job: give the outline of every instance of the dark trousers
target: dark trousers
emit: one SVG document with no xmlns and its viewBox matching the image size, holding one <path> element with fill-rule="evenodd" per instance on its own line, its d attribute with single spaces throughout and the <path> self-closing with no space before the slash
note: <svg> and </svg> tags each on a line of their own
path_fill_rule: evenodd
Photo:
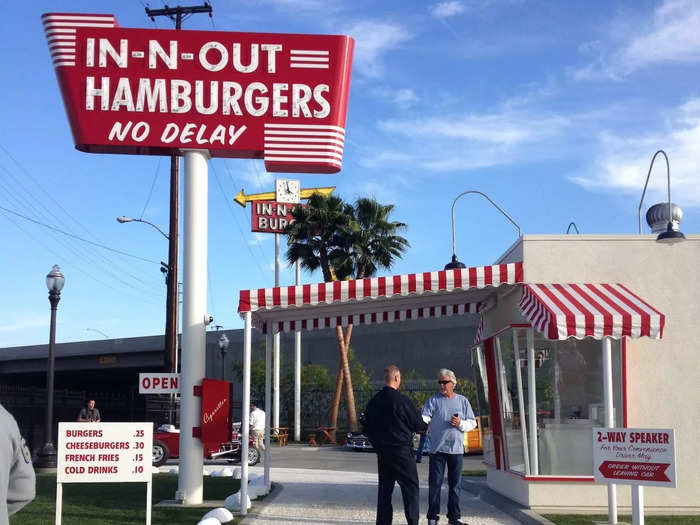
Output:
<svg viewBox="0 0 700 525">
<path fill-rule="evenodd" d="M 429 505 L 427 515 L 427 519 L 438 519 L 440 511 L 440 494 L 445 472 L 445 468 L 447 465 L 449 490 L 448 497 L 447 514 L 448 520 L 458 520 L 462 517 L 459 505 L 460 484 L 463 461 L 463 454 L 449 454 L 436 452 L 430 455 L 429 472 Z"/>
<path fill-rule="evenodd" d="M 423 452 L 425 445 L 427 433 L 421 433 L 420 436 L 419 444 L 416 453 L 416 461 L 421 461 L 422 459 Z"/>
<path fill-rule="evenodd" d="M 409 525 L 417 525 L 419 518 L 419 488 L 416 464 L 410 447 L 406 446 L 393 449 L 381 450 L 377 453 L 378 467 L 378 491 L 376 525 L 391 525 L 393 516 L 392 497 L 394 484 L 398 483 L 402 493 L 406 520 Z"/>
</svg>

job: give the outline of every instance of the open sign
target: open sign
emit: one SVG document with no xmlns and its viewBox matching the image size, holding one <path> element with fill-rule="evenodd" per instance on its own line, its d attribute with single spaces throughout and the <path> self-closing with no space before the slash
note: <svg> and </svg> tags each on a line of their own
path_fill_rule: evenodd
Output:
<svg viewBox="0 0 700 525">
<path fill-rule="evenodd" d="M 139 394 L 166 394 L 179 393 L 179 374 L 175 373 L 139 373 Z"/>
</svg>

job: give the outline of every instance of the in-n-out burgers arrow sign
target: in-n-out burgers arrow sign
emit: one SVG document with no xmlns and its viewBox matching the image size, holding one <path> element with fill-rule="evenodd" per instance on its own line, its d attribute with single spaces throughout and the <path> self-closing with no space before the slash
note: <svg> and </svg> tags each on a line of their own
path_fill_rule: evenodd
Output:
<svg viewBox="0 0 700 525">
<path fill-rule="evenodd" d="M 49 46 L 77 149 L 87 152 L 165 155 L 181 149 L 206 149 L 213 157 L 264 158 L 267 171 L 285 172 L 334 173 L 341 169 L 354 39 L 344 36 L 129 29 L 119 27 L 114 15 L 47 13 L 42 18 Z"/>
</svg>

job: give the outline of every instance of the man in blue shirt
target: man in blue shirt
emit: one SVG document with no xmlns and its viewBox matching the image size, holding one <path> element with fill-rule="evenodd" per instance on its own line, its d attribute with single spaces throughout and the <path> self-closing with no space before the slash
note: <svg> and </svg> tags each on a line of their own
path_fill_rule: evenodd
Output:
<svg viewBox="0 0 700 525">
<path fill-rule="evenodd" d="M 428 439 L 430 453 L 429 474 L 429 505 L 427 515 L 428 525 L 437 525 L 440 511 L 440 493 L 446 466 L 448 471 L 448 481 L 449 489 L 447 515 L 449 525 L 466 525 L 460 520 L 461 514 L 459 502 L 460 483 L 464 449 L 464 433 L 476 427 L 476 420 L 469 401 L 465 397 L 454 392 L 457 381 L 453 371 L 443 368 L 438 373 L 439 393 L 432 396 L 423 407 L 422 416 L 424 421 L 429 424 Z"/>
</svg>

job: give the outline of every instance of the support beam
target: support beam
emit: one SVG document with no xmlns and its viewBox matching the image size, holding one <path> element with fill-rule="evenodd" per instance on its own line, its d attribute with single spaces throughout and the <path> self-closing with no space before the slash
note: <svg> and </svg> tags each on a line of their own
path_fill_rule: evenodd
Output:
<svg viewBox="0 0 700 525">
<path fill-rule="evenodd" d="M 271 364 L 272 334 L 266 333 L 265 356 L 265 440 L 264 463 L 264 482 L 268 492 L 271 490 L 270 469 L 270 458 L 271 404 Z"/>
<path fill-rule="evenodd" d="M 527 433 L 525 412 L 524 405 L 524 397 L 522 377 L 519 343 L 517 330 L 512 330 L 513 344 L 513 348 L 515 359 L 516 383 L 517 383 L 519 419 L 521 430 L 522 448 L 524 464 L 525 474 L 529 476 L 531 472 L 530 466 Z"/>
<path fill-rule="evenodd" d="M 605 424 L 606 428 L 614 428 L 613 398 L 612 379 L 611 338 L 605 337 L 602 341 L 602 357 L 603 379 L 604 398 L 605 410 Z M 616 489 L 616 484 L 608 484 L 607 497 L 608 495 L 608 524 L 617 524 Z"/>
<path fill-rule="evenodd" d="M 192 436 L 193 428 L 200 426 L 201 412 L 201 398 L 194 396 L 194 387 L 200 385 L 205 374 L 205 321 L 207 297 L 208 167 L 208 152 L 200 150 L 188 150 L 183 153 L 185 157 L 183 282 L 183 323 L 181 367 L 180 455 L 177 500 L 187 505 L 201 504 L 203 500 L 203 445 L 200 439 Z"/>
<path fill-rule="evenodd" d="M 537 423 L 536 381 L 535 368 L 534 333 L 534 328 L 527 328 L 527 335 L 528 367 L 528 416 L 530 436 L 530 455 L 529 453 L 531 475 L 539 475 L 538 446 Z"/>
<path fill-rule="evenodd" d="M 294 403 L 294 440 L 298 443 L 301 439 L 301 331 L 297 330 L 295 333 L 295 380 Z M 296 261 L 296 284 L 298 287 L 301 283 L 300 272 L 300 262 Z"/>
<path fill-rule="evenodd" d="M 241 426 L 240 432 L 241 442 L 241 460 L 240 511 L 242 515 L 247 515 L 248 484 L 249 472 L 247 457 L 248 459 L 249 440 L 250 382 L 251 356 L 252 316 L 251 312 L 245 312 L 244 317 L 244 341 L 243 364 L 243 382 L 242 403 Z"/>
</svg>

